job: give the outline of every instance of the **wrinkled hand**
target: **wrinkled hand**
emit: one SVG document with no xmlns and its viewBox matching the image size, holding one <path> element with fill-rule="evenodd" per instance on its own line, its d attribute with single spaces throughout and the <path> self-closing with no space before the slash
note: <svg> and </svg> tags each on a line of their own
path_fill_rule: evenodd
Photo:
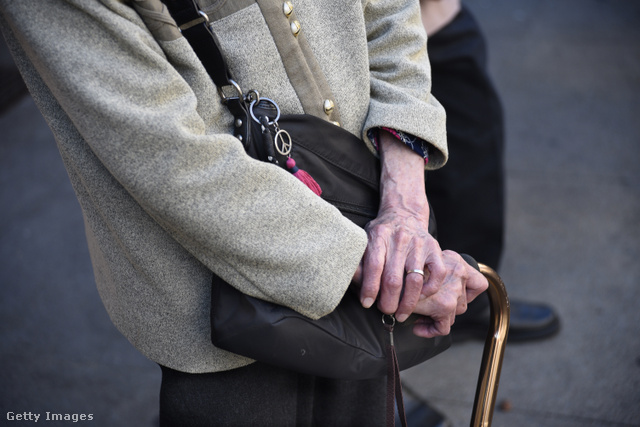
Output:
<svg viewBox="0 0 640 427">
<path fill-rule="evenodd" d="M 388 314 L 395 314 L 398 321 L 404 321 L 415 309 L 421 296 L 425 298 L 435 294 L 445 276 L 445 271 L 440 248 L 436 240 L 428 233 L 429 207 L 426 196 L 424 180 L 424 160 L 404 144 L 387 132 L 380 131 L 379 148 L 381 165 L 380 192 L 381 196 L 378 217 L 367 225 L 368 245 L 362 260 L 361 289 L 361 302 L 366 307 L 370 307 L 377 299 L 380 310 Z M 429 271 L 428 280 L 424 281 L 422 274 L 410 273 L 405 276 L 405 272 L 415 269 Z"/>
<path fill-rule="evenodd" d="M 416 323 L 413 330 L 414 334 L 422 337 L 429 338 L 441 335 L 448 335 L 457 315 L 464 313 L 467 308 L 467 304 L 488 288 L 488 281 L 483 275 L 471 266 L 456 252 L 445 250 L 442 254 L 446 275 L 437 292 L 430 296 L 420 299 L 414 312 L 423 315 Z"/>
<path fill-rule="evenodd" d="M 420 299 L 434 295 L 440 289 L 440 283 L 444 280 L 446 272 L 438 242 L 428 232 L 428 205 L 424 205 L 422 213 L 409 210 L 391 204 L 381 207 L 378 217 L 367 225 L 366 229 L 369 237 L 369 243 L 363 258 L 363 272 L 361 292 L 361 301 L 365 307 L 371 306 L 377 297 L 379 310 L 388 314 L 395 314 L 397 320 L 402 322 L 414 311 Z M 404 273 L 415 269 L 424 270 L 428 280 L 419 273 Z"/>
<path fill-rule="evenodd" d="M 380 132 L 379 147 L 382 169 L 380 186 L 381 200 L 378 217 L 366 226 L 369 242 L 360 266 L 354 277 L 354 282 L 361 284 L 360 296 L 363 306 L 370 307 L 377 301 L 378 307 L 383 313 L 395 314 L 397 321 L 403 322 L 413 311 L 424 316 L 414 328 L 414 333 L 420 336 L 429 337 L 448 334 L 456 315 L 465 311 L 467 304 L 486 288 L 487 282 L 482 275 L 471 267 L 455 252 L 441 250 L 438 243 L 428 232 L 429 207 L 425 192 L 423 159 L 388 133 Z M 405 273 L 414 269 L 423 270 L 425 277 L 418 273 Z"/>
</svg>

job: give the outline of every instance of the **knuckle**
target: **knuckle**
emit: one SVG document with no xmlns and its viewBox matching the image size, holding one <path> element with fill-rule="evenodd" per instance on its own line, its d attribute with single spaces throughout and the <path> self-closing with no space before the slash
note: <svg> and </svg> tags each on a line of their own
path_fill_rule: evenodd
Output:
<svg viewBox="0 0 640 427">
<path fill-rule="evenodd" d="M 441 285 L 441 283 L 433 280 L 430 280 L 422 286 L 422 293 L 428 296 L 434 295 L 437 294 L 440 289 Z"/>
<path fill-rule="evenodd" d="M 452 313 L 456 312 L 458 305 L 458 298 L 450 293 L 447 292 L 440 296 L 439 302 L 443 310 L 448 313 Z"/>
<path fill-rule="evenodd" d="M 421 291 L 421 294 L 428 298 L 433 296 L 437 293 L 438 289 L 434 286 L 431 284 L 424 284 Z"/>
<path fill-rule="evenodd" d="M 447 271 L 447 270 L 444 264 L 441 259 L 438 259 L 431 264 L 430 263 L 429 270 L 431 275 L 436 277 L 440 280 L 443 280 L 446 275 Z"/>
<path fill-rule="evenodd" d="M 397 242 L 405 245 L 409 243 L 413 237 L 411 231 L 404 225 L 399 225 L 401 226 L 397 227 L 394 233 L 394 237 Z"/>
<path fill-rule="evenodd" d="M 368 269 L 374 272 L 379 273 L 383 270 L 384 264 L 381 260 L 377 258 L 373 258 L 372 260 L 371 258 L 367 264 L 367 269 Z"/>
<path fill-rule="evenodd" d="M 403 282 L 402 277 L 395 274 L 389 274 L 384 276 L 383 282 L 385 287 L 389 290 L 395 293 L 399 292 L 403 286 Z"/>
<path fill-rule="evenodd" d="M 417 304 L 419 299 L 420 294 L 419 289 L 414 289 L 416 288 L 410 289 L 405 286 L 404 294 L 401 301 L 400 306 L 400 310 L 406 310 L 413 311 Z"/>
<path fill-rule="evenodd" d="M 366 225 L 365 228 L 366 231 L 374 234 L 378 234 L 382 236 L 388 236 L 393 228 L 390 224 L 386 222 L 373 220 Z"/>
<path fill-rule="evenodd" d="M 476 296 L 487 290 L 489 286 L 488 280 L 478 273 L 478 276 L 474 276 L 472 279 L 468 281 L 466 287 L 469 292 L 475 296 Z"/>
<path fill-rule="evenodd" d="M 361 287 L 361 292 L 363 295 L 370 296 L 374 296 L 378 291 L 378 286 L 375 282 L 371 281 L 364 281 Z"/>
<path fill-rule="evenodd" d="M 375 248 L 368 248 L 365 257 L 364 262 L 365 270 L 373 271 L 378 273 L 382 271 L 384 266 L 384 260 L 380 250 L 374 247 Z"/>
<path fill-rule="evenodd" d="M 466 267 L 461 263 L 463 262 L 457 262 L 454 266 L 452 271 L 455 277 L 464 278 L 468 277 L 467 276 L 467 271 Z"/>
<path fill-rule="evenodd" d="M 405 280 L 405 287 L 407 288 L 414 289 L 418 289 L 422 288 L 422 287 L 424 280 L 422 275 L 416 273 L 414 274 L 410 274 L 406 275 Z"/>
</svg>

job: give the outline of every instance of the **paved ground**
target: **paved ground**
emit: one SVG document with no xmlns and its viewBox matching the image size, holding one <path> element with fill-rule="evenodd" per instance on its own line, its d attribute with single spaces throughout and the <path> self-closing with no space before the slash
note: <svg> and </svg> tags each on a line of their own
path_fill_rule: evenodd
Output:
<svg viewBox="0 0 640 427">
<path fill-rule="evenodd" d="M 511 411 L 495 411 L 494 426 L 557 427 L 608 426 L 640 426 L 640 262 L 640 3 L 623 0 L 469 0 L 469 4 L 486 30 L 491 49 L 490 64 L 507 112 L 508 230 L 502 274 L 512 297 L 553 302 L 562 315 L 563 331 L 554 339 L 535 344 L 512 344 L 507 348 L 498 400 L 511 403 Z M 83 220 L 49 130 L 28 96 L 0 115 L 0 385 L 0 425 L 15 425 L 6 420 L 6 413 L 45 413 L 92 414 L 92 426 L 153 426 L 157 408 L 158 368 L 137 353 L 111 325 L 96 292 L 83 233 Z M 403 375 L 408 388 L 446 413 L 457 427 L 468 425 L 482 344 L 468 341 Z"/>
</svg>

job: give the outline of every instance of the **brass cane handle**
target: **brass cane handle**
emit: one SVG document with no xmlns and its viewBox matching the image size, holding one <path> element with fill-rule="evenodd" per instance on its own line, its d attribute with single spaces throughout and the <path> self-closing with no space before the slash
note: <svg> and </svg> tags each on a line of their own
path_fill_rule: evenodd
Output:
<svg viewBox="0 0 640 427">
<path fill-rule="evenodd" d="M 487 278 L 489 285 L 487 291 L 490 303 L 490 323 L 484 347 L 481 366 L 479 374 L 473 412 L 471 420 L 471 427 L 487 427 L 491 425 L 497 394 L 499 380 L 508 333 L 510 313 L 510 306 L 505 286 L 498 274 L 492 268 L 479 263 L 480 272 Z"/>
</svg>

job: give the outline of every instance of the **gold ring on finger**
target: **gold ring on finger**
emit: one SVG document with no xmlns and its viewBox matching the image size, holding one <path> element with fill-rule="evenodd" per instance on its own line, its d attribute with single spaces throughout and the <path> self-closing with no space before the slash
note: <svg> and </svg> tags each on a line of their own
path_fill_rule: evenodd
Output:
<svg viewBox="0 0 640 427">
<path fill-rule="evenodd" d="M 408 270 L 406 273 L 406 275 L 408 275 L 412 273 L 416 273 L 422 275 L 424 278 L 425 274 L 424 271 L 421 269 L 411 269 L 413 270 Z"/>
</svg>

